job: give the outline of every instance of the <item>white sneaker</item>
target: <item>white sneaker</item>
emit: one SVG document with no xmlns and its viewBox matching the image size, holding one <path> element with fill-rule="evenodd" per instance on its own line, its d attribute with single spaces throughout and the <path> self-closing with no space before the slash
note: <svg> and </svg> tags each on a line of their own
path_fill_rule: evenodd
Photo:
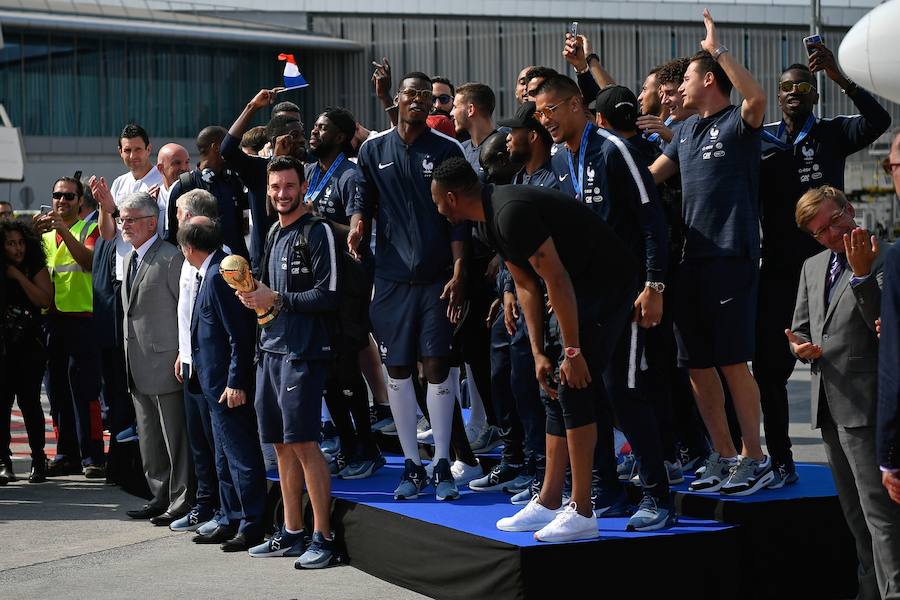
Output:
<svg viewBox="0 0 900 600">
<path fill-rule="evenodd" d="M 483 476 L 484 474 L 480 462 L 476 457 L 477 465 L 469 465 L 460 460 L 454 461 L 451 466 L 451 472 L 457 485 L 461 487 Z"/>
<path fill-rule="evenodd" d="M 579 514 L 576 509 L 576 505 L 573 501 L 561 512 L 557 514 L 554 520 L 535 533 L 534 537 L 537 541 L 552 542 L 564 542 L 569 541 L 595 539 L 599 537 L 596 518 L 592 513 L 590 517 L 585 517 Z"/>
<path fill-rule="evenodd" d="M 562 512 L 564 508 L 553 510 L 546 508 L 539 503 L 538 496 L 534 496 L 530 502 L 513 516 L 504 518 L 498 520 L 496 525 L 499 530 L 513 532 L 532 531 L 536 531 L 540 530 L 555 520 L 556 516 Z"/>
<path fill-rule="evenodd" d="M 417 432 L 417 442 L 421 444 L 430 445 L 434 445 L 433 430 L 429 428 L 429 429 L 421 432 Z"/>
</svg>

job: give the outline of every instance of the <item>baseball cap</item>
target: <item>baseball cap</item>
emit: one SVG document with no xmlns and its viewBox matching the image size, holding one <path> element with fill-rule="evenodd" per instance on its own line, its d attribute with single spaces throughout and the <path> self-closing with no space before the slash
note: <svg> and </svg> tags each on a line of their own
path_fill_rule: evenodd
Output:
<svg viewBox="0 0 900 600">
<path fill-rule="evenodd" d="M 455 137 L 456 132 L 455 127 L 451 119 L 445 115 L 439 114 L 432 114 L 427 117 L 426 122 L 429 127 L 451 137 Z"/>
<path fill-rule="evenodd" d="M 552 144 L 552 138 L 544 127 L 535 117 L 536 107 L 536 103 L 531 100 L 520 105 L 514 116 L 503 120 L 499 120 L 497 124 L 502 127 L 519 128 L 526 128 L 536 131 L 547 143 Z"/>
<path fill-rule="evenodd" d="M 615 129 L 628 130 L 634 129 L 638 113 L 638 104 L 636 96 L 629 88 L 619 85 L 610 85 L 601 89 L 594 101 L 589 104 L 589 108 L 604 116 Z"/>
</svg>

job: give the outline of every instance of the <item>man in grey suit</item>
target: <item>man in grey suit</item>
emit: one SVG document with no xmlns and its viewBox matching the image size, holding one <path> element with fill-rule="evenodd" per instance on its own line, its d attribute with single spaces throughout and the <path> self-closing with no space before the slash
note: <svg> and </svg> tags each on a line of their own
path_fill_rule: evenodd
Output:
<svg viewBox="0 0 900 600">
<path fill-rule="evenodd" d="M 158 205 L 147 192 L 136 192 L 127 196 L 119 206 L 120 215 L 117 220 L 124 240 L 132 246 L 132 251 L 125 257 L 122 293 L 125 351 L 129 385 L 135 408 L 141 455 L 146 478 L 153 497 L 143 508 L 126 513 L 133 519 L 150 519 L 154 525 L 168 525 L 188 512 L 194 500 L 195 486 L 186 429 L 181 386 L 171 369 L 178 355 L 177 305 L 179 294 L 179 281 L 183 257 L 176 247 L 162 240 L 157 234 Z"/>
<path fill-rule="evenodd" d="M 893 504 L 883 486 L 875 454 L 878 346 L 874 323 L 880 312 L 883 277 L 877 239 L 856 225 L 854 209 L 841 191 L 829 186 L 808 190 L 797 203 L 795 217 L 799 227 L 812 235 L 827 249 L 806 260 L 803 265 L 791 330 L 785 330 L 793 355 L 811 364 L 812 386 L 811 406 L 812 426 L 820 428 L 844 515 L 855 539 L 859 561 L 859 598 L 900 598 L 900 506 Z"/>
</svg>

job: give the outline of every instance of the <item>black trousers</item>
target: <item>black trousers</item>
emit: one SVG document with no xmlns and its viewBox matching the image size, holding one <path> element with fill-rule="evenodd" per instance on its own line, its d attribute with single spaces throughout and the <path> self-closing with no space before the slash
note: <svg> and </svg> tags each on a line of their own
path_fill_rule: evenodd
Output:
<svg viewBox="0 0 900 600">
<path fill-rule="evenodd" d="M 374 452 L 376 447 L 373 439 L 369 417 L 368 396 L 365 382 L 360 371 L 358 355 L 366 342 L 358 342 L 342 336 L 336 341 L 337 355 L 330 365 L 326 377 L 324 393 L 325 402 L 341 441 L 341 448 L 348 460 L 352 460 L 355 454 L 363 453 L 367 456 Z"/>
<path fill-rule="evenodd" d="M 25 423 L 32 459 L 39 461 L 44 460 L 45 434 L 45 421 L 40 399 L 41 385 L 46 366 L 46 359 L 40 346 L 35 342 L 36 347 L 34 352 L 19 348 L 0 359 L 0 405 L 0 457 L 0 462 L 10 463 L 11 455 L 11 414 L 13 403 L 17 402 Z"/>
<path fill-rule="evenodd" d="M 786 275 L 777 276 L 761 271 L 759 290 L 757 321 L 756 351 L 753 362 L 753 372 L 759 387 L 765 437 L 768 453 L 776 463 L 784 464 L 792 461 L 791 443 L 788 432 L 789 420 L 789 410 L 787 390 L 787 382 L 795 366 L 796 360 L 790 351 L 784 331 L 791 326 L 799 279 Z"/>
</svg>

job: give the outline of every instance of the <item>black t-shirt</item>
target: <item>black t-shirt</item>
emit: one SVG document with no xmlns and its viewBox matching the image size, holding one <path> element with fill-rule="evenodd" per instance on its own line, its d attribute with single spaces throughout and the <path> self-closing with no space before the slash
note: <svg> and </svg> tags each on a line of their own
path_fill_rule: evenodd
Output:
<svg viewBox="0 0 900 600">
<path fill-rule="evenodd" d="M 533 273 L 529 259 L 548 238 L 552 238 L 558 254 L 571 279 L 579 303 L 616 302 L 636 291 L 639 272 L 638 261 L 602 217 L 584 204 L 559 191 L 534 186 L 516 185 L 496 186 L 491 185 L 484 187 L 483 198 L 487 232 L 492 244 L 506 261 Z"/>
<path fill-rule="evenodd" d="M 0 357 L 5 353 L 12 353 L 33 355 L 42 351 L 41 330 L 43 319 L 40 308 L 33 304 L 21 286 L 17 281 L 5 277 L 5 265 L 3 274 L 4 278 L 3 289 L 0 299 L 0 343 Z M 30 270 L 24 270 L 23 274 L 32 281 L 36 273 Z"/>
</svg>

